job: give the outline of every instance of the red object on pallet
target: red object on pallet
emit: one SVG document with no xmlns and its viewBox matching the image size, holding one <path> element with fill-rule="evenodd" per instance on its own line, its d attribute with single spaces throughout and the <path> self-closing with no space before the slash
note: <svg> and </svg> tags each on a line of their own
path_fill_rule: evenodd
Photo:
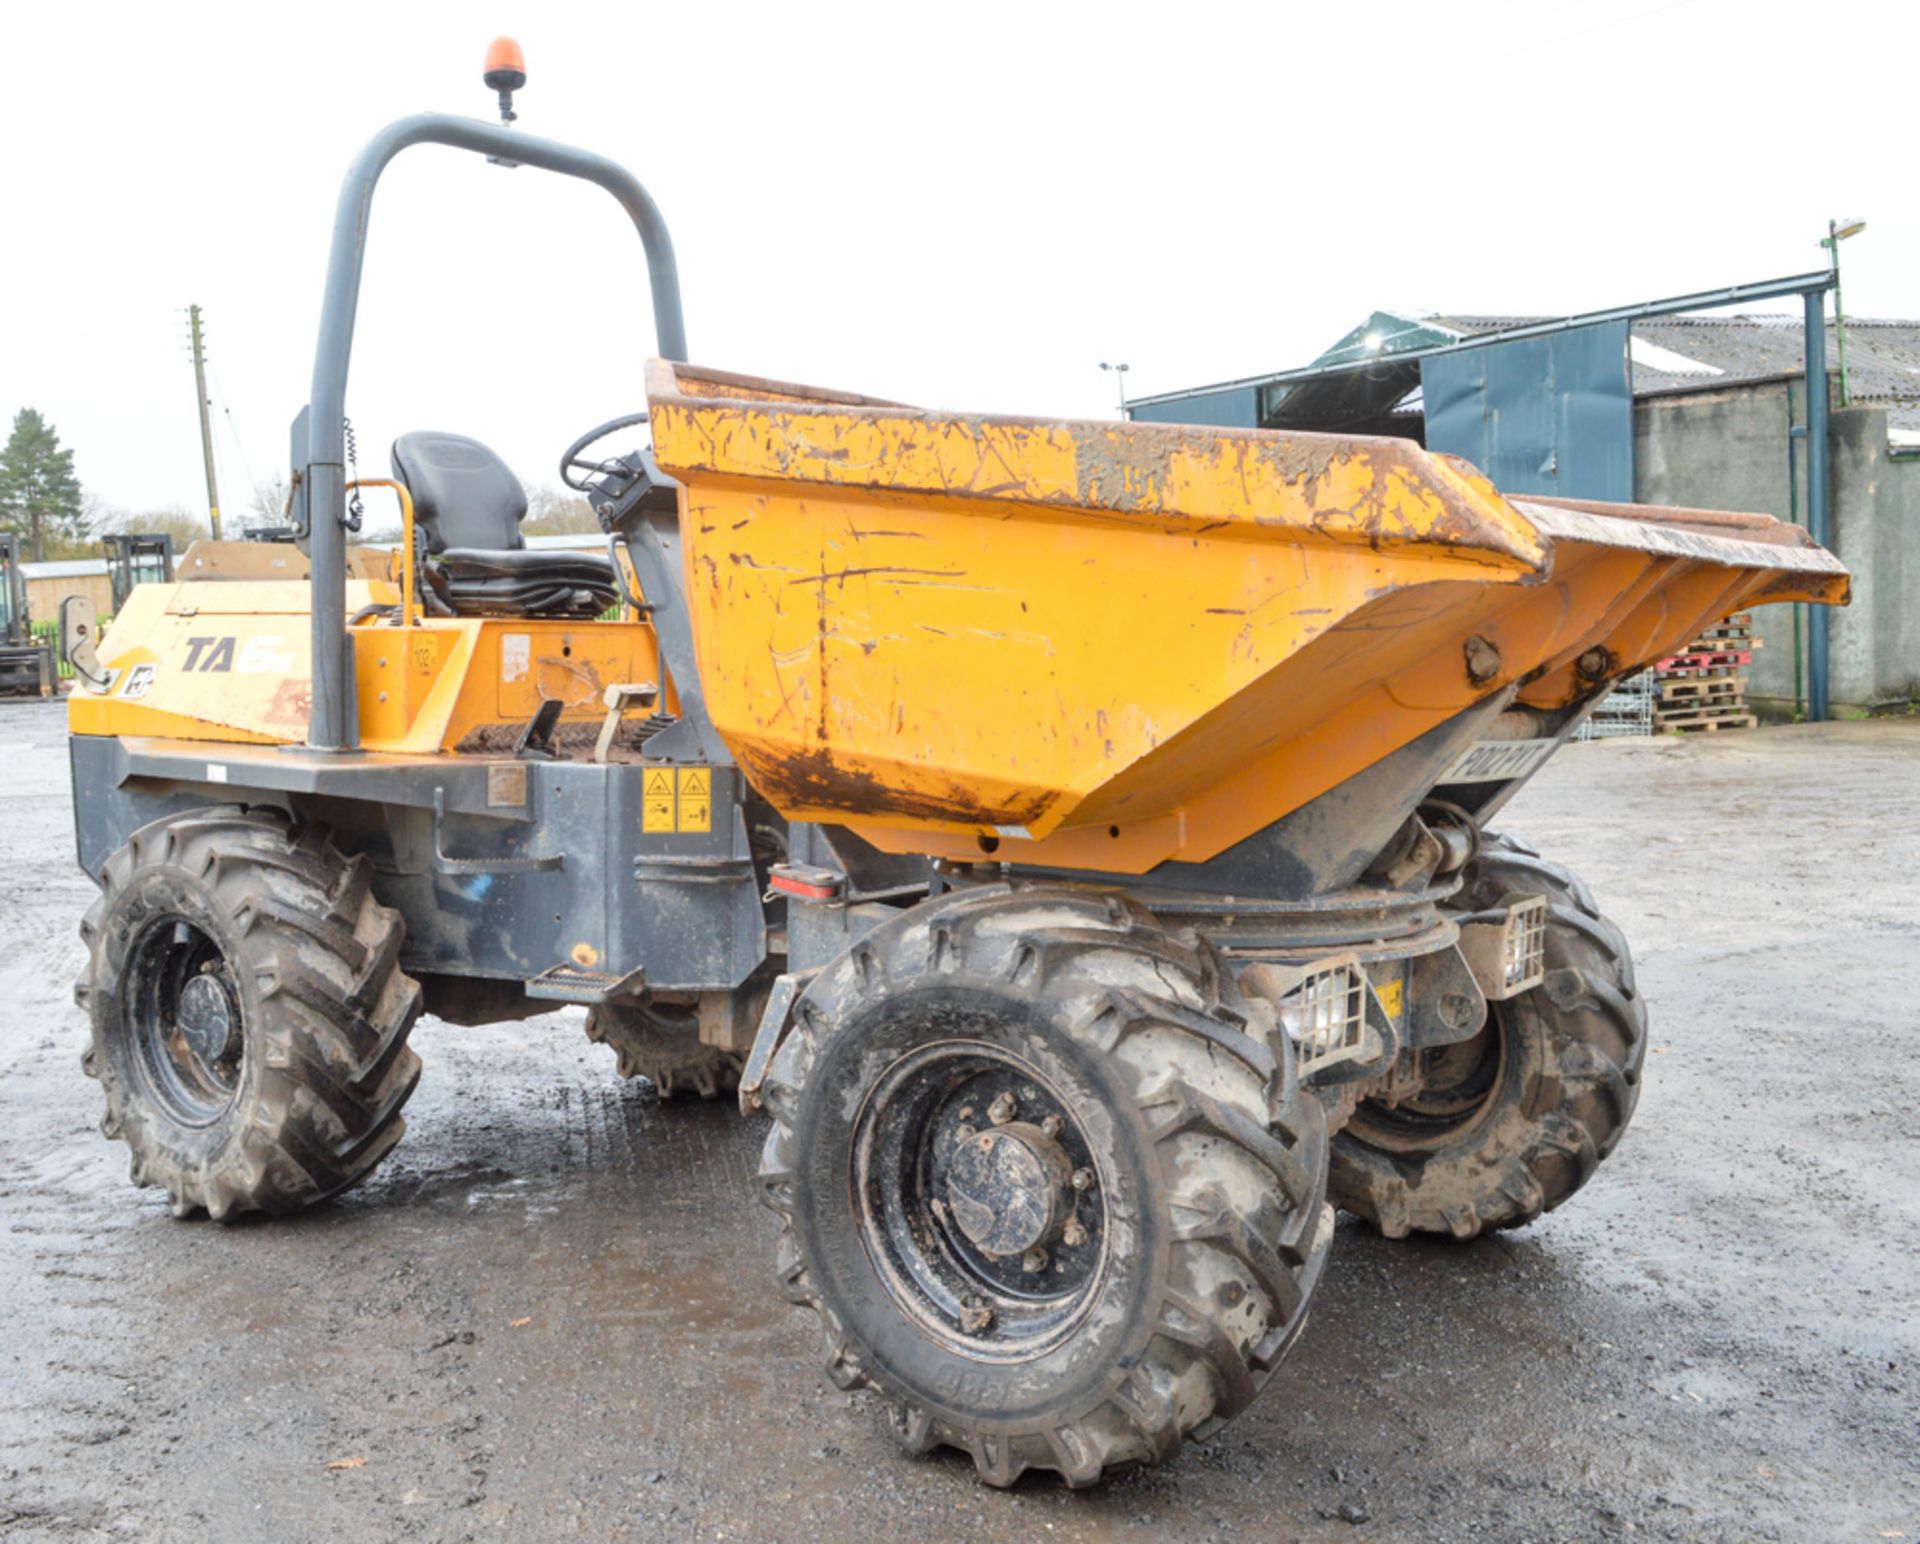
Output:
<svg viewBox="0 0 1920 1544">
<path fill-rule="evenodd" d="M 1712 669 L 1749 665 L 1753 659 L 1751 651 L 1727 651 L 1711 653 L 1692 653 L 1667 657 L 1656 662 L 1654 668 L 1663 673 L 1687 673 Z"/>
</svg>

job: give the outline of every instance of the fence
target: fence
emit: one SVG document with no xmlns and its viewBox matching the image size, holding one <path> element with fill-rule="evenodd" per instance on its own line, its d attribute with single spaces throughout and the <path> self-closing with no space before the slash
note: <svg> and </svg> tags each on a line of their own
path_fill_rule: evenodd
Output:
<svg viewBox="0 0 1920 1544">
<path fill-rule="evenodd" d="M 70 663 L 63 656 L 59 646 L 59 625 L 57 621 L 37 621 L 30 624 L 31 635 L 36 642 L 45 643 L 53 653 L 57 678 L 61 680 L 72 680 L 75 673 Z M 104 633 L 108 619 L 102 618 L 99 624 L 100 632 Z"/>
</svg>

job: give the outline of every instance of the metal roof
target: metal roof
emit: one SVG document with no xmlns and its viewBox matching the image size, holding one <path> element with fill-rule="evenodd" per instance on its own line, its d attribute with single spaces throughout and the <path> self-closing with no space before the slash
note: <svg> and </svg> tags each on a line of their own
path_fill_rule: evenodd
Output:
<svg viewBox="0 0 1920 1544">
<path fill-rule="evenodd" d="M 1263 426 L 1354 433 L 1417 433 L 1422 414 L 1419 357 L 1453 341 L 1542 326 L 1558 319 L 1515 315 L 1444 314 L 1425 316 L 1378 310 L 1304 369 L 1229 385 L 1266 389 Z M 1804 375 L 1804 322 L 1796 313 L 1717 313 L 1636 317 L 1630 323 L 1630 356 L 1634 396 L 1716 389 Z M 1846 323 L 1850 400 L 1887 411 L 1890 439 L 1902 449 L 1920 446 L 1920 321 L 1848 317 Z M 1830 326 L 1826 338 L 1829 371 L 1838 370 L 1838 337 Z M 1184 394 L 1164 396 L 1168 409 Z"/>
<path fill-rule="evenodd" d="M 30 580 L 89 577 L 106 577 L 109 568 L 103 558 L 90 559 L 50 560 L 37 562 L 23 561 L 18 565 L 23 578 Z"/>
<path fill-rule="evenodd" d="M 1632 324 L 1632 378 L 1636 397 L 1665 392 L 1718 389 L 1739 384 L 1804 375 L 1804 322 L 1795 314 L 1684 315 L 1638 320 Z M 1849 388 L 1853 404 L 1886 408 L 1890 430 L 1903 439 L 1920 433 L 1920 321 L 1850 317 L 1845 320 Z M 1452 316 L 1432 319 L 1465 335 L 1478 335 L 1530 324 L 1534 317 Z M 1837 332 L 1830 326 L 1826 336 L 1828 370 L 1837 372 L 1839 359 Z"/>
<path fill-rule="evenodd" d="M 1633 322 L 1701 312 L 1720 312 L 1731 306 L 1785 298 L 1822 295 L 1837 283 L 1830 269 L 1818 270 L 1570 315 L 1525 321 L 1510 319 L 1507 325 L 1471 334 L 1448 329 L 1448 319 L 1380 311 L 1311 364 L 1299 368 L 1136 398 L 1128 407 L 1129 417 L 1147 421 L 1236 424 L 1249 427 L 1285 421 L 1283 400 L 1303 384 L 1320 385 L 1327 376 L 1358 377 L 1375 384 L 1341 405 L 1378 413 L 1398 399 L 1387 394 L 1392 383 L 1411 379 L 1405 367 L 1428 355 L 1537 337 L 1553 335 L 1606 323 Z"/>
</svg>

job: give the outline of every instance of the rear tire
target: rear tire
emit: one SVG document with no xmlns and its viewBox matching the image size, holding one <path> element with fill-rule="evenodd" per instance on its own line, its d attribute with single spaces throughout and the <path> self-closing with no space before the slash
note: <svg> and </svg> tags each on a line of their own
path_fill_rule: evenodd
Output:
<svg viewBox="0 0 1920 1544">
<path fill-rule="evenodd" d="M 102 1131 L 129 1144 L 133 1181 L 166 1189 L 176 1217 L 204 1210 L 220 1221 L 251 1212 L 287 1214 L 338 1194 L 365 1177 L 402 1136 L 401 1110 L 419 1077 L 420 1063 L 405 1041 L 421 1005 L 421 987 L 399 968 L 402 919 L 372 898 L 369 860 L 343 857 L 318 827 L 295 828 L 279 813 L 219 806 L 144 826 L 103 865 L 101 894 L 81 925 L 91 955 L 75 997 L 91 1018 L 92 1039 L 82 1065 L 102 1083 L 107 1105 Z"/>
<path fill-rule="evenodd" d="M 777 1277 L 791 1300 L 815 1312 L 825 1332 L 829 1376 L 842 1388 L 873 1387 L 888 1401 L 896 1435 L 913 1452 L 944 1444 L 969 1453 L 984 1480 L 1005 1487 L 1031 1467 L 1090 1485 L 1111 1465 L 1168 1459 L 1187 1436 L 1206 1438 L 1249 1403 L 1301 1330 L 1331 1237 L 1323 1114 L 1296 1082 L 1289 1043 L 1239 993 L 1219 952 L 1193 935 L 1172 935 L 1120 897 L 996 886 L 918 907 L 867 935 L 809 986 L 762 1090 L 774 1120 L 760 1170 L 765 1201 L 782 1218 Z"/>
<path fill-rule="evenodd" d="M 1337 1203 L 1394 1238 L 1417 1232 L 1471 1239 L 1487 1231 L 1526 1225 L 1571 1197 L 1615 1148 L 1637 1105 L 1648 1027 L 1625 937 L 1602 915 L 1583 881 L 1510 836 L 1488 835 L 1460 902 L 1474 909 L 1495 907 L 1516 893 L 1548 896 L 1544 984 L 1503 1002 L 1490 1003 L 1486 1028 L 1470 1042 L 1429 1053 L 1429 1077 L 1444 1081 L 1399 1106 L 1364 1099 L 1334 1139 L 1330 1185 Z"/>
<path fill-rule="evenodd" d="M 589 1009 L 586 1024 L 588 1040 L 609 1046 L 616 1053 L 618 1073 L 624 1078 L 642 1077 L 653 1084 L 661 1100 L 685 1099 L 711 1101 L 738 1089 L 744 1058 L 700 1040 L 697 1010 L 691 1006 L 622 1003 L 597 1005 Z"/>
</svg>

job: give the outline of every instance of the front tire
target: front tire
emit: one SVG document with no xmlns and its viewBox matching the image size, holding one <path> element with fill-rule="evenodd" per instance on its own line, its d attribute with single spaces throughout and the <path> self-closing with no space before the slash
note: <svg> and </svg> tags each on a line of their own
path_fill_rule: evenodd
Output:
<svg viewBox="0 0 1920 1544">
<path fill-rule="evenodd" d="M 1619 1142 L 1636 1106 L 1647 1043 L 1647 1021 L 1624 935 L 1601 914 L 1587 886 L 1567 868 L 1547 862 L 1513 837 L 1488 835 L 1460 902 L 1474 909 L 1498 906 L 1517 894 L 1546 894 L 1545 982 L 1506 1001 L 1489 1003 L 1485 1029 L 1468 1042 L 1427 1052 L 1426 1085 L 1416 1096 L 1391 1104 L 1378 1097 L 1363 1100 L 1333 1142 L 1331 1189 L 1338 1204 L 1395 1238 L 1414 1233 L 1446 1234 L 1461 1239 L 1530 1223 L 1580 1189 Z"/>
<path fill-rule="evenodd" d="M 1250 1402 L 1302 1328 L 1331 1236 L 1324 1116 L 1294 1077 L 1291 1048 L 1241 996 L 1213 946 L 1163 929 L 1119 897 L 992 887 L 916 908 L 865 937 L 809 987 L 762 1090 L 775 1122 L 760 1168 L 765 1200 L 782 1219 L 777 1275 L 791 1300 L 817 1313 L 826 1335 L 829 1374 L 841 1388 L 873 1387 L 889 1402 L 895 1433 L 914 1452 L 945 1444 L 969 1453 L 987 1482 L 1007 1486 L 1032 1467 L 1086 1486 L 1112 1465 L 1169 1458 L 1187 1436 L 1207 1437 Z"/>
<path fill-rule="evenodd" d="M 75 989 L 93 1031 L 82 1066 L 102 1083 L 107 1109 L 101 1129 L 129 1145 L 133 1181 L 166 1189 L 176 1217 L 203 1210 L 220 1221 L 251 1212 L 288 1214 L 338 1194 L 367 1176 L 405 1130 L 400 1111 L 417 1082 L 421 1063 L 405 1044 L 421 1003 L 421 988 L 399 968 L 402 919 L 372 898 L 370 861 L 342 856 L 318 827 L 295 828 L 280 813 L 220 807 L 167 818 L 142 828 L 103 865 L 100 895 L 81 925 L 91 958 Z"/>
</svg>

